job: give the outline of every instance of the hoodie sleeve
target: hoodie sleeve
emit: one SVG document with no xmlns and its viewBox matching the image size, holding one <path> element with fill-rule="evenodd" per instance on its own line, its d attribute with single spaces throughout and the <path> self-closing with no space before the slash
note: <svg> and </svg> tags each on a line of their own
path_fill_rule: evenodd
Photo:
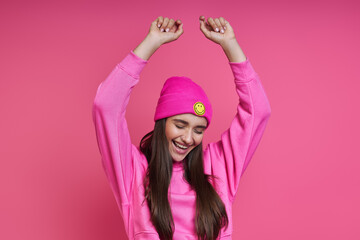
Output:
<svg viewBox="0 0 360 240">
<path fill-rule="evenodd" d="M 120 63 L 119 62 L 105 80 L 99 84 L 94 101 L 92 111 L 93 120 L 95 127 L 97 141 L 102 160 L 102 164 L 118 204 L 125 204 L 130 202 L 129 198 L 132 186 L 132 182 L 134 174 L 134 160 L 131 153 L 138 150 L 131 142 L 127 124 L 125 117 L 126 108 L 129 101 L 130 95 L 133 87 L 138 83 L 140 74 L 148 61 L 136 56 L 132 50 Z"/>
<path fill-rule="evenodd" d="M 237 108 L 237 113 L 231 123 L 230 128 L 225 131 L 221 136 L 221 140 L 213 143 L 209 143 L 204 152 L 204 169 L 207 174 L 212 174 L 220 179 L 223 183 L 221 192 L 224 192 L 224 187 L 231 202 L 234 200 L 239 183 L 241 177 L 248 165 L 260 141 L 263 134 L 271 113 L 270 105 L 258 75 L 254 70 L 248 58 L 243 62 L 229 62 L 233 74 L 236 87 L 236 92 L 239 98 L 239 102 Z"/>
</svg>

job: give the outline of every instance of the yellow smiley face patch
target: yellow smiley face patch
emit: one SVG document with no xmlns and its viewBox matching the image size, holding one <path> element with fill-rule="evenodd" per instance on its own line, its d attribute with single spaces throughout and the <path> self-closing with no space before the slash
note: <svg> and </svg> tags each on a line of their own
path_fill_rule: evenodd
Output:
<svg viewBox="0 0 360 240">
<path fill-rule="evenodd" d="M 197 115 L 201 116 L 205 114 L 205 107 L 203 103 L 201 102 L 196 102 L 193 106 L 194 111 Z"/>
</svg>

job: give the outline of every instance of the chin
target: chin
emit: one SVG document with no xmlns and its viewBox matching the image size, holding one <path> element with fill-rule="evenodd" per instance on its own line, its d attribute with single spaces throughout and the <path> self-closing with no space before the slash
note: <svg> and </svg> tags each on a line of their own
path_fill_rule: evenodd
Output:
<svg viewBox="0 0 360 240">
<path fill-rule="evenodd" d="M 187 154 L 184 156 L 180 156 L 176 154 L 172 153 L 171 156 L 173 160 L 173 161 L 180 162 L 184 160 L 187 155 Z"/>
<path fill-rule="evenodd" d="M 172 159 L 176 162 L 180 162 L 184 160 L 186 158 L 181 159 L 172 157 L 174 158 Z"/>
</svg>

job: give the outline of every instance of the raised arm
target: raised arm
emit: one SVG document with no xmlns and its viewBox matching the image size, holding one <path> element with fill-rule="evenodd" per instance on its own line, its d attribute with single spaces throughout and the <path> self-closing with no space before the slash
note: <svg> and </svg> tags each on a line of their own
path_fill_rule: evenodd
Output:
<svg viewBox="0 0 360 240">
<path fill-rule="evenodd" d="M 115 67 L 105 80 L 99 86 L 97 90 L 93 105 L 93 119 L 95 127 L 98 146 L 101 154 L 103 167 L 107 176 L 116 199 L 119 205 L 129 203 L 129 199 L 132 188 L 132 181 L 134 174 L 136 161 L 134 162 L 133 154 L 137 149 L 131 142 L 125 117 L 126 109 L 133 87 L 138 83 L 141 72 L 152 55 L 162 44 L 175 40 L 182 34 L 182 24 L 179 19 L 177 22 L 171 19 L 159 17 L 151 23 L 149 32 L 143 41 L 120 62 Z M 160 27 L 166 27 L 172 30 L 168 32 L 162 32 Z"/>
<path fill-rule="evenodd" d="M 229 64 L 234 76 L 234 81 L 236 88 L 236 92 L 239 98 L 239 102 L 237 108 L 237 113 L 232 122 L 229 129 L 222 134 L 219 141 L 208 145 L 204 152 L 204 169 L 207 174 L 212 174 L 224 181 L 221 183 L 221 191 L 226 192 L 230 199 L 230 202 L 234 200 L 241 176 L 247 167 L 261 139 L 270 116 L 271 110 L 269 102 L 258 75 L 252 66 L 248 58 L 246 58 L 237 41 L 233 30 L 228 21 L 222 18 L 216 19 L 209 18 L 207 23 L 204 22 L 204 16 L 200 17 L 201 28 L 205 36 L 221 46 L 229 61 Z"/>
</svg>

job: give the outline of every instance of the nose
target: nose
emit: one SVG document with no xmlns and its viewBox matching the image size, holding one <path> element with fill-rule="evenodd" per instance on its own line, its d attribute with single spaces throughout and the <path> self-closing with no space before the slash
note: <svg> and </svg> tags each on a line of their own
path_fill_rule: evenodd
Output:
<svg viewBox="0 0 360 240">
<path fill-rule="evenodd" d="M 188 145 L 192 145 L 193 143 L 193 138 L 191 130 L 187 130 L 189 131 L 185 131 L 184 134 L 183 133 L 181 140 L 182 138 L 182 141 Z"/>
</svg>

